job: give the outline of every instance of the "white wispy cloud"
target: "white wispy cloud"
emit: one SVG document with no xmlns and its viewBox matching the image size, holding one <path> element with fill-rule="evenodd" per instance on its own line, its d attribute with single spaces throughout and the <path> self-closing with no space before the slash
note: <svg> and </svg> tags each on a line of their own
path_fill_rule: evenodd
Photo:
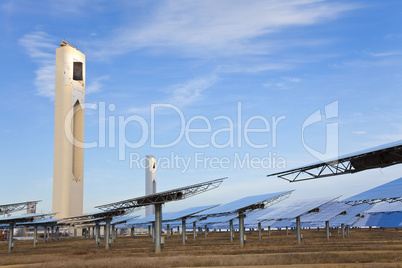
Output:
<svg viewBox="0 0 402 268">
<path fill-rule="evenodd" d="M 125 113 L 132 115 L 140 115 L 145 117 L 150 115 L 151 113 L 151 107 L 149 106 L 143 107 L 131 107 L 125 110 Z"/>
<path fill-rule="evenodd" d="M 397 141 L 402 139 L 402 124 L 400 123 L 393 123 L 389 124 L 390 129 L 388 130 L 386 134 L 376 135 L 375 138 L 383 143 Z M 399 116 L 396 118 L 394 118 L 400 122 L 400 120 Z"/>
<path fill-rule="evenodd" d="M 278 79 L 272 80 L 262 84 L 263 87 L 266 87 L 275 89 L 279 89 L 283 90 L 286 89 L 290 89 L 293 87 L 289 86 L 289 83 L 297 83 L 301 82 L 301 79 L 296 77 L 293 77 L 287 76 L 285 77 L 281 77 Z"/>
<path fill-rule="evenodd" d="M 263 87 L 267 87 L 279 89 L 288 89 L 288 88 L 285 83 L 281 82 L 266 82 L 268 83 L 263 83 L 262 85 Z"/>
<path fill-rule="evenodd" d="M 333 68 L 341 68 L 360 69 L 365 68 L 380 67 L 399 66 L 400 64 L 400 59 L 395 57 L 389 57 L 381 56 L 383 57 L 378 56 L 380 57 L 374 57 L 367 59 L 356 59 L 346 60 L 339 63 L 329 65 Z"/>
<path fill-rule="evenodd" d="M 346 60 L 336 64 L 332 64 L 331 67 L 338 68 L 361 68 L 382 67 L 400 65 L 400 56 L 402 56 L 402 51 L 394 50 L 392 51 L 374 52 L 366 50 L 361 53 L 363 57 L 352 59 Z"/>
<path fill-rule="evenodd" d="M 85 9 L 91 7 L 91 3 L 92 5 L 94 4 L 90 2 L 92 1 L 76 0 L 60 0 L 56 1 L 48 0 L 43 2 L 43 5 L 47 7 L 45 8 L 50 11 L 55 15 L 60 15 L 60 13 L 78 15 L 85 14 Z M 102 1 L 97 1 L 100 2 Z"/>
<path fill-rule="evenodd" d="M 135 21 L 130 24 L 115 29 L 110 36 L 91 45 L 94 49 L 92 53 L 97 53 L 101 58 L 113 54 L 122 54 L 143 48 L 149 48 L 157 50 L 165 50 L 175 49 L 188 56 L 196 56 L 209 57 L 216 54 L 223 55 L 250 54 L 258 55 L 272 53 L 277 47 L 265 41 L 258 40 L 259 37 L 279 32 L 287 27 L 310 25 L 335 19 L 345 12 L 356 9 L 358 5 L 345 3 L 333 3 L 317 0 L 302 0 L 284 1 L 280 0 L 268 1 L 236 1 L 232 0 L 220 1 L 207 0 L 203 1 L 169 1 L 159 2 L 155 9 L 151 11 L 146 21 Z"/>
<path fill-rule="evenodd" d="M 155 103 L 162 103 L 171 104 L 176 106 L 181 109 L 182 109 L 196 103 L 200 102 L 204 97 L 206 90 L 211 87 L 219 81 L 219 77 L 214 74 L 207 77 L 202 78 L 198 78 L 192 79 L 183 83 L 167 86 L 164 90 L 165 96 L 159 99 L 155 99 Z M 131 114 L 137 114 L 141 115 L 146 116 L 150 114 L 150 106 L 145 106 L 141 107 L 131 107 L 126 110 L 126 113 Z"/>
<path fill-rule="evenodd" d="M 380 52 L 376 53 L 372 52 L 367 52 L 367 54 L 373 57 L 385 57 L 394 56 L 398 56 L 402 55 L 402 52 L 398 51 L 390 51 L 388 52 Z"/>
<path fill-rule="evenodd" d="M 299 83 L 301 80 L 300 78 L 294 77 L 281 77 L 281 79 L 289 82 L 295 83 Z"/>
<path fill-rule="evenodd" d="M 17 6 L 15 2 L 9 1 L 5 1 L 0 4 L 0 11 L 5 12 L 2 14 L 6 13 L 4 14 L 10 14 L 16 11 L 14 10 L 17 10 Z"/>
<path fill-rule="evenodd" d="M 362 135 L 368 133 L 365 131 L 352 131 L 353 134 Z"/>
<path fill-rule="evenodd" d="M 57 43 L 53 37 L 44 32 L 40 31 L 36 31 L 25 35 L 18 41 L 26 50 L 29 56 L 38 64 L 38 68 L 35 72 L 36 76 L 34 83 L 38 95 L 46 97 L 53 99 L 55 94 L 55 50 L 57 47 Z"/>
<path fill-rule="evenodd" d="M 110 78 L 107 74 L 106 76 L 101 76 L 91 80 L 91 82 L 87 85 L 85 89 L 85 93 L 88 94 L 95 93 L 100 91 L 104 85 L 103 81 L 107 80 Z"/>
<path fill-rule="evenodd" d="M 384 37 L 387 39 L 400 39 L 402 38 L 402 34 L 398 34 L 392 33 L 394 34 L 389 34 Z"/>
<path fill-rule="evenodd" d="M 280 70 L 286 70 L 291 68 L 292 67 L 290 64 L 280 63 L 272 63 L 268 64 L 240 64 L 224 65 L 220 65 L 215 69 L 215 73 L 255 73 L 267 71 Z"/>
<path fill-rule="evenodd" d="M 168 90 L 172 93 L 167 102 L 182 107 L 188 106 L 195 103 L 201 99 L 204 91 L 216 83 L 218 79 L 215 75 L 207 78 L 200 78 L 194 79 L 182 84 L 178 84 L 170 86 Z"/>
<path fill-rule="evenodd" d="M 28 12 L 32 14 L 46 14 L 46 16 L 57 16 L 59 17 L 68 15 L 69 18 L 80 16 L 88 15 L 88 8 L 91 8 L 95 10 L 103 9 L 103 2 L 106 2 L 101 0 L 97 1 L 87 0 L 60 0 L 56 1 L 52 0 L 47 0 L 35 1 L 23 0 L 16 2 L 12 0 L 3 0 L 0 4 L 0 11 L 1 9 L 10 13 L 18 13 L 22 14 Z"/>
</svg>

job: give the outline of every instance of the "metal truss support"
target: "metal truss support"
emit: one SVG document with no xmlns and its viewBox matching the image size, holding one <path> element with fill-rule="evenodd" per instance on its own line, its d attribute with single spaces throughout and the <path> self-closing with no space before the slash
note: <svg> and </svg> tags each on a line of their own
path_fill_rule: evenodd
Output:
<svg viewBox="0 0 402 268">
<path fill-rule="evenodd" d="M 290 182 L 295 182 L 314 179 L 332 176 L 339 175 L 348 174 L 352 173 L 357 172 L 352 166 L 350 161 L 338 162 L 333 162 L 323 163 L 318 166 L 314 166 L 292 170 L 278 173 L 271 174 L 267 177 L 275 175 L 282 179 L 286 180 Z"/>
<path fill-rule="evenodd" d="M 267 175 L 267 177 L 276 176 L 290 182 L 295 182 L 314 179 L 346 174 L 356 173 L 364 170 L 378 168 L 382 168 L 402 163 L 402 145 L 398 145 L 378 150 L 368 151 L 363 153 L 350 156 L 345 156 L 335 160 L 331 160 L 327 162 L 322 162 L 299 168 L 284 171 Z"/>
<path fill-rule="evenodd" d="M 171 201 L 181 200 L 216 188 L 218 188 L 225 178 L 214 180 L 189 186 L 171 190 L 142 197 L 117 202 L 99 206 L 95 207 L 105 211 L 117 211 L 131 209 L 138 209 L 143 206 L 158 204 L 162 204 Z"/>
<path fill-rule="evenodd" d="M 18 211 L 25 210 L 31 206 L 36 206 L 37 202 L 38 203 L 42 201 L 40 200 L 36 201 L 30 201 L 18 203 L 8 204 L 0 204 L 0 214 L 4 214 L 5 215 L 14 212 Z"/>
</svg>

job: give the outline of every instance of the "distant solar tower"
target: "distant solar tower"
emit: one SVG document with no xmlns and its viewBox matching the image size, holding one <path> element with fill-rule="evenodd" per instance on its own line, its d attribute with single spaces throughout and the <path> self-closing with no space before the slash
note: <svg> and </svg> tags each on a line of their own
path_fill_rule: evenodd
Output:
<svg viewBox="0 0 402 268">
<path fill-rule="evenodd" d="M 156 193 L 156 160 L 153 156 L 147 155 L 145 163 L 146 163 L 145 172 L 145 194 L 148 195 Z M 149 216 L 155 214 L 154 206 L 153 205 L 151 206 L 147 206 L 146 209 L 146 216 Z"/>
<path fill-rule="evenodd" d="M 83 182 L 84 160 L 84 150 L 82 144 L 84 141 L 84 111 L 83 107 L 85 100 L 85 55 L 64 41 L 63 41 L 56 50 L 56 73 L 55 96 L 55 122 L 54 145 L 53 193 L 53 197 L 52 212 L 57 213 L 56 218 L 62 218 L 80 215 L 83 213 Z"/>
</svg>

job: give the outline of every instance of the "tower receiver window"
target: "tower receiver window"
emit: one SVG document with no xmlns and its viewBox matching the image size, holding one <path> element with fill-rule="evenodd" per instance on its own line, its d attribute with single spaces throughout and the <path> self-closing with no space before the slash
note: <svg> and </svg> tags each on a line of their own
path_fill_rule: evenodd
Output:
<svg viewBox="0 0 402 268">
<path fill-rule="evenodd" d="M 73 65 L 73 80 L 77 80 L 82 81 L 83 79 L 83 63 L 81 62 L 74 62 Z"/>
</svg>

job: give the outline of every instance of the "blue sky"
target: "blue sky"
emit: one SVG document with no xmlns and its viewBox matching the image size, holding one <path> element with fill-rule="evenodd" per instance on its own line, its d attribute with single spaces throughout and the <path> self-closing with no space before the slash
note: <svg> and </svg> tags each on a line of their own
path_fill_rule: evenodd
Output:
<svg viewBox="0 0 402 268">
<path fill-rule="evenodd" d="M 54 98 L 54 72 L 55 50 L 64 39 L 86 55 L 86 102 L 98 108 L 86 110 L 85 138 L 87 142 L 99 142 L 97 147 L 85 150 L 84 212 L 93 211 L 96 205 L 143 195 L 145 190 L 144 170 L 134 161 L 152 153 L 159 161 L 157 190 L 165 190 L 221 177 L 230 177 L 219 189 L 187 200 L 166 205 L 166 209 L 172 211 L 196 205 L 228 202 L 243 196 L 295 189 L 292 199 L 339 195 L 347 197 L 400 177 L 400 166 L 296 184 L 291 184 L 276 178 L 266 178 L 266 174 L 318 161 L 324 156 L 347 153 L 402 139 L 402 108 L 400 104 L 402 80 L 402 3 L 398 1 L 316 1 L 312 0 L 272 1 L 48 1 L 2 1 L 0 5 L 0 43 L 2 83 L 0 92 L 1 104 L 1 151 L 2 191 L 0 203 L 20 202 L 26 200 L 43 200 L 39 207 L 42 212 L 51 211 L 53 166 Z M 188 168 L 173 162 L 174 158 L 189 162 Z M 321 113 L 323 120 L 317 120 L 317 113 Z M 328 138 L 331 149 L 327 150 Z"/>
</svg>

